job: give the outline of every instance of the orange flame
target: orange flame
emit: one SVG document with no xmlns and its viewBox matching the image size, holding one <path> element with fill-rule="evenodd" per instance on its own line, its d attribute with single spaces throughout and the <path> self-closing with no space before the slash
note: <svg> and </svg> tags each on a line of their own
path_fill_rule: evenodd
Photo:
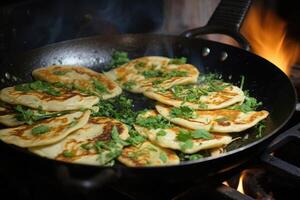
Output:
<svg viewBox="0 0 300 200">
<path fill-rule="evenodd" d="M 243 185 L 243 181 L 245 176 L 245 172 L 243 171 L 240 176 L 239 179 L 238 188 L 237 186 L 237 191 L 238 191 L 243 194 L 245 194 Z"/>
<path fill-rule="evenodd" d="M 241 30 L 242 33 L 250 43 L 251 47 L 251 51 L 263 57 L 271 62 L 277 66 L 289 76 L 291 70 L 291 66 L 296 63 L 299 58 L 300 49 L 299 44 L 292 40 L 288 38 L 286 30 L 287 24 L 283 19 L 276 15 L 273 10 L 263 8 L 260 4 L 254 4 L 250 9 L 247 15 Z"/>
</svg>

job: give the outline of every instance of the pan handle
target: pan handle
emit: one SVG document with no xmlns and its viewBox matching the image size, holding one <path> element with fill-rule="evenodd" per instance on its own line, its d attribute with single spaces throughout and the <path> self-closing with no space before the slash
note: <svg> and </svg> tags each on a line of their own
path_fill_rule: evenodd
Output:
<svg viewBox="0 0 300 200">
<path fill-rule="evenodd" d="M 202 27 L 186 31 L 180 35 L 187 38 L 196 38 L 201 35 L 210 34 L 224 34 L 230 36 L 236 40 L 240 44 L 241 48 L 248 50 L 250 49 L 249 43 L 242 35 L 239 31 L 244 18 L 248 10 L 252 0 L 222 0 L 217 7 L 206 25 Z"/>
<path fill-rule="evenodd" d="M 64 165 L 58 165 L 56 169 L 56 175 L 62 185 L 70 189 L 76 189 L 76 191 L 79 191 L 83 193 L 87 193 L 92 190 L 99 188 L 108 183 L 114 181 L 119 178 L 121 177 L 121 170 L 117 168 L 105 168 L 100 171 L 97 175 L 90 177 L 92 178 L 81 179 L 73 177 L 72 176 L 68 167 Z"/>
<path fill-rule="evenodd" d="M 300 122 L 299 124 L 286 131 L 277 137 L 271 144 L 263 154 L 262 153 L 261 159 L 263 163 L 267 164 L 267 166 L 276 171 L 280 174 L 282 174 L 286 175 L 292 179 L 300 180 L 300 168 L 277 157 L 275 152 L 279 150 L 281 148 L 287 145 L 292 141 L 300 140 Z"/>
</svg>

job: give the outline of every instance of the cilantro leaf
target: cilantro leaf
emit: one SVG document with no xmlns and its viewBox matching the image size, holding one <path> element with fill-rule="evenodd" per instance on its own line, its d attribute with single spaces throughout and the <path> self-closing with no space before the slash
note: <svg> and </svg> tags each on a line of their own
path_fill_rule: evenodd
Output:
<svg viewBox="0 0 300 200">
<path fill-rule="evenodd" d="M 167 154 L 164 152 L 160 152 L 159 157 L 162 162 L 165 163 L 167 162 L 168 158 Z"/>
<path fill-rule="evenodd" d="M 132 129 L 129 132 L 130 137 L 126 140 L 126 141 L 132 145 L 136 146 L 142 143 L 146 140 L 145 137 L 144 137 L 137 132 L 136 130 Z"/>
<path fill-rule="evenodd" d="M 195 139 L 205 139 L 210 140 L 208 139 L 213 139 L 213 135 L 211 134 L 207 131 L 203 129 L 198 129 L 194 131 L 190 134 L 192 134 L 192 138 Z"/>
<path fill-rule="evenodd" d="M 186 142 L 181 142 L 180 144 L 180 148 L 183 150 L 189 149 L 193 147 L 193 141 L 189 139 L 189 140 L 184 141 Z"/>
<path fill-rule="evenodd" d="M 129 60 L 127 52 L 119 51 L 114 51 L 112 55 L 112 58 L 109 64 L 107 65 L 111 68 L 114 68 L 124 64 L 130 61 L 130 58 Z"/>
<path fill-rule="evenodd" d="M 136 119 L 136 124 L 149 129 L 168 128 L 172 127 L 173 125 L 167 120 L 160 115 L 159 114 L 155 116 L 141 117 L 143 116 L 141 116 Z"/>
<path fill-rule="evenodd" d="M 136 82 L 132 80 L 128 81 L 127 82 L 123 84 L 123 88 L 127 90 L 131 90 L 133 87 L 134 86 L 136 85 Z"/>
<path fill-rule="evenodd" d="M 57 70 L 56 70 L 52 72 L 52 74 L 60 76 L 67 74 L 69 71 Z"/>
<path fill-rule="evenodd" d="M 170 112 L 170 117 L 174 118 L 178 117 L 187 118 L 185 119 L 190 118 L 196 118 L 196 115 L 195 110 L 187 106 L 180 106 L 179 108 L 175 107 L 172 108 Z"/>
<path fill-rule="evenodd" d="M 99 94 L 104 93 L 109 93 L 105 85 L 104 85 L 97 80 L 95 78 L 93 81 L 93 84 L 97 92 L 101 93 Z"/>
<path fill-rule="evenodd" d="M 168 133 L 166 131 L 162 130 L 161 130 L 157 132 L 157 136 L 164 136 Z"/>
<path fill-rule="evenodd" d="M 73 152 L 69 151 L 64 151 L 63 154 L 63 156 L 69 158 L 75 156 Z"/>
<path fill-rule="evenodd" d="M 186 57 L 182 57 L 180 58 L 176 58 L 170 59 L 169 63 L 167 64 L 176 64 L 174 65 L 186 64 L 187 60 L 187 58 Z"/>
<path fill-rule="evenodd" d="M 31 83 L 26 83 L 15 86 L 15 89 L 18 91 L 26 92 L 35 91 L 41 91 L 46 93 L 50 95 L 56 96 L 60 96 L 61 94 L 61 92 L 60 91 L 55 89 L 52 84 L 51 84 L 47 82 L 41 81 L 35 81 Z"/>
<path fill-rule="evenodd" d="M 31 132 L 33 136 L 34 135 L 38 135 L 46 133 L 50 131 L 50 127 L 45 125 L 41 125 L 34 127 Z"/>
</svg>

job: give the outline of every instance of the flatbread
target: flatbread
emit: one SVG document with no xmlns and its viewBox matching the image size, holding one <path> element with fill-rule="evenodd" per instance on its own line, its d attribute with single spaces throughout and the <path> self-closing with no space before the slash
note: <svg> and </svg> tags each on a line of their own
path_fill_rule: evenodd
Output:
<svg viewBox="0 0 300 200">
<path fill-rule="evenodd" d="M 57 82 L 65 84 L 72 84 L 79 88 L 86 90 L 99 97 L 103 99 L 107 99 L 112 98 L 121 94 L 122 90 L 118 85 L 118 84 L 113 81 L 109 79 L 104 75 L 100 73 L 94 71 L 86 67 L 74 66 L 50 66 L 36 69 L 32 72 L 33 77 L 38 80 L 41 80 L 52 83 L 56 83 Z"/>
<path fill-rule="evenodd" d="M 181 126 L 192 129 L 196 130 L 197 129 L 204 129 L 208 131 L 217 132 L 227 133 L 236 132 L 240 132 L 250 128 L 254 126 L 259 122 L 264 119 L 269 115 L 269 112 L 264 110 L 260 111 L 252 111 L 244 113 L 244 112 L 237 110 L 231 110 L 227 109 L 204 111 L 199 110 L 194 112 L 195 113 L 193 118 L 187 118 L 171 117 L 170 113 L 172 108 L 173 107 L 161 104 L 156 105 L 156 110 L 164 117 L 170 121 Z"/>
<path fill-rule="evenodd" d="M 176 96 L 174 89 L 170 89 L 166 91 L 147 91 L 143 93 L 147 97 L 158 101 L 165 104 L 177 107 L 183 106 L 187 106 L 194 109 L 201 110 L 212 110 L 224 108 L 234 104 L 243 102 L 245 98 L 243 91 L 239 88 L 233 85 L 229 85 L 222 90 L 213 92 L 208 92 L 208 94 L 202 95 L 200 91 L 198 96 L 198 91 L 208 86 L 198 85 L 189 85 L 187 86 L 180 86 L 176 88 L 181 87 L 180 97 Z M 188 97 L 186 93 L 190 93 L 196 97 L 194 101 L 190 101 L 187 99 L 183 99 Z"/>
<path fill-rule="evenodd" d="M 108 150 L 101 150 L 101 152 L 97 152 L 97 149 L 93 148 L 93 145 L 98 141 L 102 141 L 107 142 L 112 140 L 111 136 L 112 128 L 115 126 L 118 131 L 119 136 L 122 140 L 126 140 L 129 136 L 127 126 L 119 121 L 111 118 L 101 117 L 92 117 L 85 126 L 79 129 L 68 136 L 62 140 L 54 144 L 38 147 L 32 148 L 29 150 L 41 156 L 62 161 L 76 163 L 91 165 L 104 165 L 113 159 L 108 154 L 112 152 Z M 121 150 L 123 146 L 119 146 L 117 150 Z M 90 148 L 82 148 L 85 146 Z"/>
<path fill-rule="evenodd" d="M 119 161 L 127 166 L 132 167 L 156 166 L 170 165 L 174 165 L 179 164 L 180 160 L 176 153 L 168 149 L 162 148 L 153 144 L 150 141 L 146 141 L 139 145 L 140 146 L 135 146 L 125 147 L 122 152 L 121 156 L 117 157 Z"/>
<path fill-rule="evenodd" d="M 99 102 L 99 97 L 95 96 L 86 95 L 74 90 L 66 90 L 62 88 L 55 88 L 62 93 L 58 96 L 51 95 L 45 92 L 41 91 L 19 91 L 14 87 L 8 87 L 0 90 L 0 99 L 5 102 L 11 104 L 18 105 L 22 105 L 36 109 L 41 109 L 47 111 L 55 111 L 76 110 L 90 108 Z"/>
<path fill-rule="evenodd" d="M 2 124 L 6 126 L 11 126 L 9 127 L 17 126 L 23 124 L 23 122 L 19 121 L 15 118 L 15 114 L 13 110 L 10 106 L 5 106 L 1 105 L 2 103 L 1 101 L 0 103 L 0 124 Z"/>
<path fill-rule="evenodd" d="M 174 125 L 172 128 L 168 128 L 149 129 L 136 124 L 134 126 L 138 133 L 147 138 L 152 142 L 156 144 L 161 147 L 168 148 L 181 151 L 188 154 L 195 153 L 201 150 L 214 148 L 229 144 L 232 140 L 232 137 L 230 135 L 223 133 L 211 133 L 213 138 L 209 139 L 192 139 L 192 143 L 193 143 L 192 147 L 186 148 L 184 147 L 184 143 L 180 141 L 176 138 L 178 134 L 182 131 L 190 131 L 192 130 L 178 126 Z M 139 117 L 157 116 L 159 114 L 154 110 L 150 110 L 138 116 Z M 163 130 L 166 134 L 162 136 L 158 134 Z"/>
<path fill-rule="evenodd" d="M 122 88 L 134 93 L 142 93 L 148 90 L 154 91 L 162 88 L 167 89 L 175 85 L 181 84 L 185 84 L 196 83 L 199 73 L 199 72 L 195 66 L 188 64 L 169 64 L 171 59 L 166 57 L 152 56 L 148 56 L 135 59 L 117 68 L 105 73 L 112 80 L 116 81 L 120 84 Z M 149 74 L 152 72 L 158 72 L 155 76 L 155 73 Z M 148 76 L 143 75 L 148 72 Z M 170 76 L 171 72 L 174 74 Z M 168 73 L 169 77 L 166 76 Z M 176 73 L 178 75 L 174 75 Z"/>
<path fill-rule="evenodd" d="M 16 145 L 22 147 L 32 147 L 50 144 L 54 143 L 62 139 L 72 132 L 82 127 L 86 124 L 88 120 L 90 115 L 90 111 L 88 110 L 84 112 L 76 112 L 69 114 L 64 115 L 59 117 L 47 119 L 33 125 L 22 125 L 18 127 L 12 128 L 0 129 L 0 139 L 7 143 Z"/>
</svg>

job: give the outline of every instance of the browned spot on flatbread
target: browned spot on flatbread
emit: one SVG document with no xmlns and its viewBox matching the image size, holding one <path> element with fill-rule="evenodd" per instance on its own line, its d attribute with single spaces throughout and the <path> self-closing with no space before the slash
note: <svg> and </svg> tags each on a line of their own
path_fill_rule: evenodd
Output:
<svg viewBox="0 0 300 200">
<path fill-rule="evenodd" d="M 16 128 L 13 131 L 12 135 L 14 135 L 24 140 L 33 140 L 31 139 L 39 140 L 43 140 L 50 136 L 49 135 L 48 133 L 37 135 L 25 135 L 24 133 L 29 130 L 35 127 L 37 125 L 23 125 L 21 126 Z M 41 125 L 47 125 L 47 124 L 52 122 L 53 121 L 62 123 L 61 125 L 53 127 L 50 127 L 50 129 L 49 133 L 53 133 L 51 135 L 51 137 L 54 137 L 61 134 L 61 130 L 62 131 L 66 128 L 68 120 L 67 118 L 48 118 L 50 119 L 45 119 Z M 82 115 L 81 117 L 83 117 Z M 39 126 L 38 124 L 37 126 Z"/>
<path fill-rule="evenodd" d="M 120 157 L 121 157 L 126 160 L 128 160 L 133 163 L 134 163 L 134 166 L 144 166 L 148 164 L 147 158 L 148 160 L 149 158 L 149 154 L 146 153 L 142 154 L 142 156 L 140 155 L 136 157 L 138 158 L 131 158 L 130 159 L 129 154 L 133 152 L 134 153 L 136 151 L 142 151 L 144 150 L 139 150 L 137 147 L 131 146 L 132 147 L 128 147 L 124 148 Z M 145 151 L 144 149 L 145 152 L 147 151 Z"/>
<path fill-rule="evenodd" d="M 91 118 L 89 119 L 89 123 L 99 124 L 103 124 L 103 131 L 101 135 L 97 136 L 97 140 L 103 141 L 107 141 L 111 140 L 111 133 L 114 126 L 116 126 L 117 129 L 119 134 L 121 134 L 124 130 L 123 124 L 119 122 L 115 121 L 112 119 L 104 117 L 98 117 L 96 118 Z"/>
<path fill-rule="evenodd" d="M 81 148 L 81 145 L 85 144 L 87 142 L 83 141 L 78 141 L 74 139 L 68 141 L 64 146 L 63 152 L 59 154 L 54 158 L 57 160 L 59 160 L 71 162 L 81 158 L 82 157 L 86 156 L 97 155 L 98 154 L 95 149 L 91 149 L 87 150 Z M 74 155 L 70 157 L 68 157 L 64 156 L 64 152 L 67 152 L 65 151 L 70 152 Z"/>
</svg>

